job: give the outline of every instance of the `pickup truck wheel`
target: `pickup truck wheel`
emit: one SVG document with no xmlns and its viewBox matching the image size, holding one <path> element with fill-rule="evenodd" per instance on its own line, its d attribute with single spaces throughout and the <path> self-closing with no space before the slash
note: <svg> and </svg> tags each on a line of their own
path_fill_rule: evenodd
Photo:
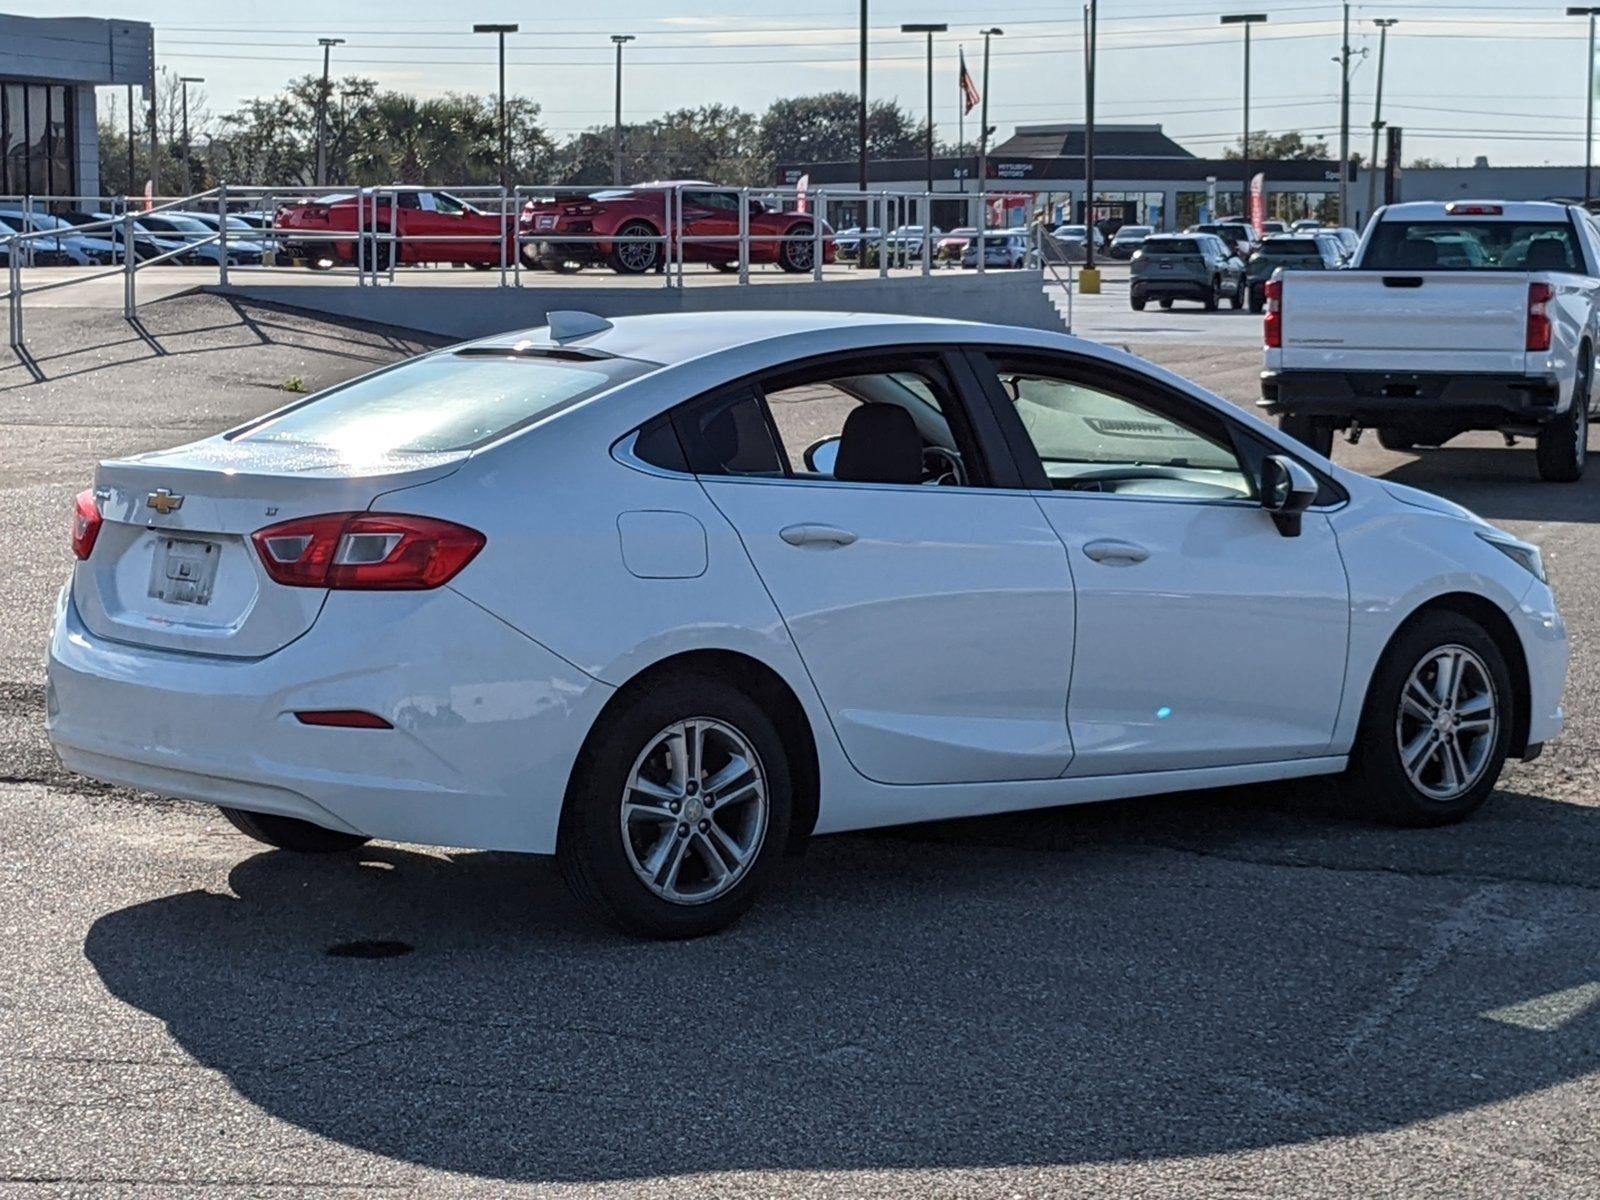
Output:
<svg viewBox="0 0 1600 1200">
<path fill-rule="evenodd" d="M 1377 430 L 1378 441 L 1383 448 L 1393 451 L 1409 451 L 1413 449 L 1416 443 L 1414 438 L 1408 431 L 1395 427 L 1382 427 Z"/>
<path fill-rule="evenodd" d="M 1279 417 L 1280 430 L 1325 457 L 1331 457 L 1334 437 L 1334 425 L 1330 419 L 1290 413 Z"/>
<path fill-rule="evenodd" d="M 1576 482 L 1583 476 L 1587 453 L 1588 415 L 1581 397 L 1587 394 L 1590 364 L 1586 362 L 1581 368 L 1575 384 L 1573 400 L 1567 411 L 1540 429 L 1535 447 L 1540 479 L 1551 482 Z"/>
<path fill-rule="evenodd" d="M 1209 291 L 1203 302 L 1205 310 L 1209 312 L 1217 311 L 1220 306 L 1220 283 L 1214 278 L 1210 284 Z"/>
</svg>

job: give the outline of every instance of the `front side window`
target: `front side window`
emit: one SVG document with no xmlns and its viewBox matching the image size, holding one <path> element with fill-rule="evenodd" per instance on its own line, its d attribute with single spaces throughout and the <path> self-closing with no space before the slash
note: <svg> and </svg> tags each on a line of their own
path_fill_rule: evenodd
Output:
<svg viewBox="0 0 1600 1200">
<path fill-rule="evenodd" d="M 1142 394 L 1142 389 L 1113 387 L 1084 379 L 1081 372 L 1044 360 L 995 354 L 989 359 L 1053 489 L 1168 499 L 1207 500 L 1246 500 L 1254 496 L 1255 488 L 1236 451 L 1224 421 L 1197 405 L 1184 405 L 1178 398 Z"/>
</svg>

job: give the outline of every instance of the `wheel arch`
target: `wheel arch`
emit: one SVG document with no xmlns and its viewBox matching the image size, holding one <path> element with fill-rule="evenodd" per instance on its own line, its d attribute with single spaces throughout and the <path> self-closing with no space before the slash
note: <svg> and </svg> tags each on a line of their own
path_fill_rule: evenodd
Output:
<svg viewBox="0 0 1600 1200">
<path fill-rule="evenodd" d="M 1526 752 L 1531 712 L 1531 684 L 1525 651 L 1509 616 L 1491 601 L 1482 596 L 1467 592 L 1451 592 L 1435 596 L 1418 605 L 1395 627 L 1374 664 L 1382 663 L 1398 638 L 1420 620 L 1435 612 L 1451 612 L 1473 621 L 1493 640 L 1503 656 L 1512 679 L 1513 705 L 1511 735 L 1508 752 L 1511 757 L 1520 757 Z M 1363 714 L 1370 694 L 1370 675 L 1362 699 Z"/>
<path fill-rule="evenodd" d="M 772 719 L 791 754 L 790 766 L 794 775 L 794 803 L 788 849 L 794 850 L 808 838 L 817 821 L 820 801 L 820 765 L 814 732 L 801 700 L 780 673 L 753 656 L 736 650 L 701 648 L 676 653 L 645 666 L 620 685 L 598 713 L 582 745 L 567 791 L 569 797 L 573 780 L 594 751 L 598 734 L 611 714 L 644 689 L 663 679 L 690 673 L 707 674 L 727 680 L 757 702 Z"/>
</svg>

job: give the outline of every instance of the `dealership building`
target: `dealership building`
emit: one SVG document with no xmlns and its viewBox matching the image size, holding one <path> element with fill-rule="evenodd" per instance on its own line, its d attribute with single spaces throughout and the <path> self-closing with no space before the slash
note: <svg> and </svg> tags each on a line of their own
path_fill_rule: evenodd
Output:
<svg viewBox="0 0 1600 1200">
<path fill-rule="evenodd" d="M 1181 229 L 1205 216 L 1242 213 L 1243 165 L 1238 159 L 1200 158 L 1166 135 L 1159 124 L 1097 124 L 1095 130 L 1095 209 L 1097 219 Z M 1019 125 L 1011 137 L 990 149 L 986 191 L 1027 198 L 1013 209 L 1056 222 L 1084 220 L 1084 127 L 1078 123 Z M 1398 200 L 1477 198 L 1538 199 L 1583 195 L 1583 167 L 1491 167 L 1480 157 L 1473 166 L 1408 170 L 1399 173 Z M 1339 166 L 1337 160 L 1270 160 L 1251 162 L 1250 170 L 1265 177 L 1267 215 L 1289 221 L 1305 218 L 1359 226 L 1369 214 L 1369 171 L 1349 167 L 1347 191 L 1353 221 L 1338 222 Z M 978 162 L 975 155 L 934 159 L 932 221 L 944 229 L 975 222 Z M 860 167 L 855 161 L 780 164 L 775 182 L 789 187 L 805 176 L 812 189 L 842 192 L 858 188 Z M 870 161 L 868 188 L 920 192 L 928 186 L 926 158 Z M 1376 200 L 1383 203 L 1383 181 L 1379 171 Z"/>
<path fill-rule="evenodd" d="M 153 76 L 153 36 L 151 26 L 141 22 L 92 18 L 39 18 L 0 14 L 0 195 L 99 195 L 100 187 L 95 87 L 114 85 L 148 86 Z"/>
</svg>

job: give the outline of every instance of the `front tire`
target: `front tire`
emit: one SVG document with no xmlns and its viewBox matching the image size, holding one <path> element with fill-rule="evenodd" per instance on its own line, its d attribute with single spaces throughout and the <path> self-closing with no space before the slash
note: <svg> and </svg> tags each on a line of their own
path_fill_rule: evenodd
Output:
<svg viewBox="0 0 1600 1200">
<path fill-rule="evenodd" d="M 1335 432 L 1333 422 L 1329 419 L 1288 412 L 1279 418 L 1279 427 L 1281 431 L 1299 441 L 1310 449 L 1326 457 L 1331 457 Z"/>
<path fill-rule="evenodd" d="M 1244 306 L 1245 300 L 1245 285 L 1242 279 L 1236 282 L 1230 298 L 1231 308 L 1236 311 L 1240 310 Z"/>
<path fill-rule="evenodd" d="M 1415 620 L 1396 636 L 1373 676 L 1346 779 L 1351 800 L 1375 817 L 1398 825 L 1431 826 L 1458 822 L 1480 808 L 1495 786 L 1510 745 L 1515 702 L 1510 674 L 1498 645 L 1478 623 L 1459 613 L 1437 610 Z"/>
<path fill-rule="evenodd" d="M 590 736 L 575 768 L 565 803 L 556 855 L 562 874 L 578 899 L 599 919 L 631 935 L 648 938 L 685 938 L 713 933 L 737 920 L 772 881 L 788 839 L 792 807 L 792 777 L 783 740 L 766 712 L 747 695 L 715 676 L 695 674 L 650 684 L 604 716 Z"/>
<path fill-rule="evenodd" d="M 303 820 L 272 814 L 260 813 L 220 806 L 219 811 L 236 829 L 255 840 L 280 849 L 301 853 L 324 854 L 343 852 L 358 848 L 370 839 L 364 836 L 328 829 Z"/>
<path fill-rule="evenodd" d="M 1220 282 L 1213 278 L 1208 292 L 1203 301 L 1204 309 L 1209 312 L 1216 312 L 1220 306 Z"/>
<path fill-rule="evenodd" d="M 1573 396 L 1567 412 L 1558 416 L 1539 430 L 1536 445 L 1536 455 L 1539 474 L 1542 480 L 1552 482 L 1575 482 L 1581 479 L 1585 469 L 1587 453 L 1588 417 L 1586 400 L 1592 363 L 1586 358 L 1575 381 Z"/>
<path fill-rule="evenodd" d="M 789 240 L 781 241 L 778 256 L 778 264 L 781 270 L 791 273 L 806 273 L 812 271 L 814 262 L 813 227 L 808 224 L 800 224 L 789 228 L 785 237 L 794 238 L 804 237 L 805 241 Z"/>
</svg>

